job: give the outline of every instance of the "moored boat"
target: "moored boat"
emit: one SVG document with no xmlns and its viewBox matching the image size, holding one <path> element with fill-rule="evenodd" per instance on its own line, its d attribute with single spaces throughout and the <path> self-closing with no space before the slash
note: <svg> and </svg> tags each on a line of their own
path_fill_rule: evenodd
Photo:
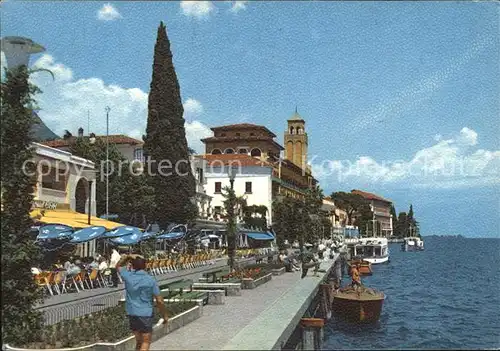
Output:
<svg viewBox="0 0 500 351">
<path fill-rule="evenodd" d="M 370 288 L 362 287 L 359 288 L 359 292 L 350 287 L 346 287 L 333 292 L 333 297 L 332 310 L 336 317 L 354 323 L 372 323 L 377 321 L 380 317 L 384 300 L 385 300 L 385 294 Z"/>
<path fill-rule="evenodd" d="M 350 249 L 351 257 L 360 257 L 364 261 L 370 262 L 372 264 L 377 264 L 384 263 L 389 261 L 389 251 L 387 238 L 375 237 L 369 237 L 365 238 L 357 238 L 355 242 L 350 243 Z"/>
<path fill-rule="evenodd" d="M 424 249 L 424 243 L 422 239 L 418 237 L 408 237 L 404 239 L 404 243 L 402 245 L 402 250 L 407 252 L 414 251 L 423 251 Z"/>
<path fill-rule="evenodd" d="M 359 270 L 360 275 L 366 276 L 367 275 L 372 275 L 372 272 L 371 263 L 367 261 L 360 259 L 355 259 L 348 262 L 349 270 L 349 275 L 351 271 L 351 268 L 355 265 L 359 266 L 358 272 Z"/>
</svg>

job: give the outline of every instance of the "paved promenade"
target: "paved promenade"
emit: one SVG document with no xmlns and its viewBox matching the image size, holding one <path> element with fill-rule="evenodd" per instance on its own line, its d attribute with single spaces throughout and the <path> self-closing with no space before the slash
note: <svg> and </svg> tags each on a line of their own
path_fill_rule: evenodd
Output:
<svg viewBox="0 0 500 351">
<path fill-rule="evenodd" d="M 203 316 L 153 343 L 151 347 L 152 350 L 220 350 L 230 343 L 232 338 L 237 335 L 267 310 L 271 308 L 281 300 L 294 293 L 297 286 L 315 285 L 319 283 L 324 275 L 322 274 L 318 277 L 313 277 L 311 269 L 304 279 L 300 279 L 301 272 L 288 273 L 278 276 L 273 276 L 272 280 L 254 289 L 248 290 L 242 290 L 242 296 L 228 296 L 224 305 L 207 305 L 203 307 Z M 331 267 L 332 261 L 322 262 L 321 269 Z M 305 300 L 305 296 L 297 296 L 297 300 Z M 285 319 L 277 322 L 286 323 Z M 260 335 L 255 335 L 256 339 Z M 252 349 L 247 347 L 244 349 Z"/>
</svg>

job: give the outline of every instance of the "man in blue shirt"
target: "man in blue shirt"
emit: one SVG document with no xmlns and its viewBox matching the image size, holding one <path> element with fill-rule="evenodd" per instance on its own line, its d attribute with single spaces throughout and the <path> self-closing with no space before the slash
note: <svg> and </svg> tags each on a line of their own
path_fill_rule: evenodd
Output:
<svg viewBox="0 0 500 351">
<path fill-rule="evenodd" d="M 148 351 L 151 343 L 153 324 L 153 297 L 155 300 L 164 320 L 163 324 L 168 322 L 168 318 L 163 300 L 158 285 L 155 279 L 145 271 L 146 263 L 145 259 L 137 255 L 124 255 L 115 267 L 124 281 L 126 293 L 126 312 L 129 317 L 130 327 L 136 338 L 136 350 L 144 351 Z M 131 262 L 131 268 L 130 272 L 126 267 L 121 267 L 125 264 Z"/>
</svg>

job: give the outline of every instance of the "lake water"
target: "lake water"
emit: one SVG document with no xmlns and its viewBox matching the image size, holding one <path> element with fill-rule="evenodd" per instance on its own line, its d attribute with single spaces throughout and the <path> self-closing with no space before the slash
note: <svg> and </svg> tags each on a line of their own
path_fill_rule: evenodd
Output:
<svg viewBox="0 0 500 351">
<path fill-rule="evenodd" d="M 390 244 L 390 263 L 372 266 L 373 276 L 363 277 L 363 284 L 383 291 L 387 295 L 380 320 L 376 325 L 359 327 L 332 320 L 325 327 L 325 349 L 380 349 L 384 348 L 443 349 L 461 349 L 500 348 L 500 239 L 482 239 L 425 237 L 425 252 L 402 252 L 399 244 Z M 344 277 L 343 283 L 350 281 L 348 277 Z"/>
</svg>

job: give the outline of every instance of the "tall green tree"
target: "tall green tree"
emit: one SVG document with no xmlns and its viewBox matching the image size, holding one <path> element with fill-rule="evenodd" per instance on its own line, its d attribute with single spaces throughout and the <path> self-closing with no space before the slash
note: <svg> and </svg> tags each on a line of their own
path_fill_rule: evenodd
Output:
<svg viewBox="0 0 500 351">
<path fill-rule="evenodd" d="M 338 207 L 346 211 L 348 219 L 348 224 L 351 225 L 354 223 L 354 218 L 357 212 L 358 212 L 369 203 L 369 202 L 360 195 L 351 193 L 341 192 L 334 192 L 330 196 Z"/>
<path fill-rule="evenodd" d="M 409 227 L 408 221 L 408 217 L 406 212 L 400 212 L 398 216 L 397 224 L 395 228 L 395 235 L 399 238 L 403 238 L 407 236 L 408 234 L 408 225 Z"/>
<path fill-rule="evenodd" d="M 298 240 L 301 251 L 306 240 L 311 240 L 314 234 L 309 225 L 311 219 L 305 203 L 303 200 L 288 197 L 284 197 L 281 201 L 275 200 L 273 203 L 273 228 L 276 234 L 278 247 L 283 249 L 285 240 L 291 243 Z"/>
<path fill-rule="evenodd" d="M 30 210 L 32 205 L 34 186 L 36 181 L 34 164 L 28 162 L 33 156 L 31 145 L 33 140 L 30 132 L 33 123 L 32 114 L 35 103 L 33 99 L 34 94 L 41 92 L 38 88 L 28 83 L 30 72 L 25 65 L 19 68 L 5 71 L 5 78 L 1 83 L 1 161 L 2 165 L 1 180 L 2 207 L 1 212 L 1 237 L 2 323 L 2 339 L 3 343 L 19 345 L 33 341 L 41 327 L 41 313 L 34 309 L 34 305 L 42 299 L 42 292 L 35 283 L 30 268 L 39 263 L 41 254 L 29 232 L 33 223 L 30 217 Z"/>
<path fill-rule="evenodd" d="M 250 228 L 254 228 L 258 230 L 262 230 L 263 231 L 267 229 L 267 214 L 268 210 L 265 205 L 252 205 L 248 206 L 243 206 L 243 221 L 245 225 Z"/>
<path fill-rule="evenodd" d="M 172 55 L 165 25 L 161 22 L 157 32 L 157 38 L 154 50 L 154 59 L 152 77 L 148 102 L 148 116 L 144 148 L 147 160 L 149 177 L 155 193 L 155 201 L 158 206 L 155 212 L 155 217 L 161 227 L 165 227 L 171 222 L 187 223 L 195 219 L 197 215 L 197 208 L 194 202 L 195 190 L 195 181 L 191 171 L 189 155 L 184 125 L 183 110 L 179 85 L 172 59 Z"/>
</svg>

